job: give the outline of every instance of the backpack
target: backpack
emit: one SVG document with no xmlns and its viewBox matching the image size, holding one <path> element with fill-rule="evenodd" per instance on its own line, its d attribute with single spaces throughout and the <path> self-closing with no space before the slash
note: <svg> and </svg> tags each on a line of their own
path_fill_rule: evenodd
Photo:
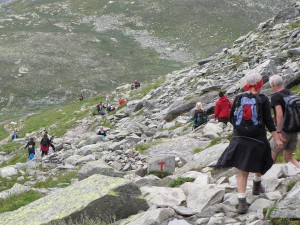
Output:
<svg viewBox="0 0 300 225">
<path fill-rule="evenodd" d="M 45 147 L 48 146 L 48 139 L 44 138 L 41 140 L 41 145 Z"/>
<path fill-rule="evenodd" d="M 285 103 L 285 111 L 283 121 L 283 126 L 282 130 L 288 133 L 300 132 L 300 99 L 294 95 L 290 94 L 291 95 L 287 95 L 280 93 L 281 97 L 282 96 Z"/>
<path fill-rule="evenodd" d="M 194 120 L 194 128 L 195 128 L 207 122 L 208 120 L 208 118 L 205 112 L 204 111 L 202 112 L 198 112 L 195 119 Z"/>
<path fill-rule="evenodd" d="M 263 127 L 262 114 L 262 101 L 261 97 L 257 94 L 243 94 L 238 97 L 236 103 L 236 108 L 234 112 L 233 123 L 234 128 L 238 131 L 239 135 L 250 137 L 256 137 L 260 133 L 259 130 Z"/>
</svg>

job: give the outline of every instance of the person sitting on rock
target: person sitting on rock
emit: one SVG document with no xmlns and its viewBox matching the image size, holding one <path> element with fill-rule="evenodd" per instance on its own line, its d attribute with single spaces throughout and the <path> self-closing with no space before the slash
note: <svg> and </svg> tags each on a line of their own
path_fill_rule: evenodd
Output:
<svg viewBox="0 0 300 225">
<path fill-rule="evenodd" d="M 194 122 L 193 127 L 193 129 L 195 129 L 201 125 L 207 122 L 208 120 L 208 118 L 206 114 L 202 108 L 202 104 L 201 102 L 197 102 L 194 113 L 193 118 L 192 118 Z"/>
<path fill-rule="evenodd" d="M 28 148 L 28 159 L 31 160 L 34 158 L 35 154 L 35 143 L 33 138 L 30 138 L 30 139 L 24 148 L 24 149 Z"/>
<path fill-rule="evenodd" d="M 97 135 L 101 135 L 102 139 L 102 140 L 106 140 L 105 139 L 107 135 L 106 132 L 103 127 L 102 125 L 97 133 Z"/>
</svg>

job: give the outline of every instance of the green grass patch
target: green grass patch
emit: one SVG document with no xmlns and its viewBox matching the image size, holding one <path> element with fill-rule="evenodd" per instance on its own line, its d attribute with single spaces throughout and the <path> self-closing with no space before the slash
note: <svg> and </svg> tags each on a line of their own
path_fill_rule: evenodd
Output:
<svg viewBox="0 0 300 225">
<path fill-rule="evenodd" d="M 284 219 L 279 218 L 277 219 L 271 219 L 271 224 L 274 225 L 300 225 L 300 220 Z"/>
<path fill-rule="evenodd" d="M 43 195 L 39 192 L 30 190 L 30 191 L 23 193 L 11 196 L 11 197 L 5 199 L 1 199 L 0 197 L 0 213 L 8 212 L 11 211 L 16 210 L 21 207 L 26 205 L 38 199 L 43 197 Z"/>
<path fill-rule="evenodd" d="M 293 188 L 298 181 L 293 181 L 291 182 L 287 185 L 286 190 L 288 192 Z"/>
<path fill-rule="evenodd" d="M 22 150 L 18 152 L 7 161 L 0 164 L 0 168 L 2 168 L 10 165 L 14 165 L 18 163 L 25 163 L 28 159 L 28 151 L 26 150 Z"/>
<path fill-rule="evenodd" d="M 22 145 L 16 142 L 11 142 L 13 141 L 9 142 L 1 146 L 0 147 L 0 151 L 4 152 L 8 154 L 15 151 L 20 149 L 21 146 Z"/>
<path fill-rule="evenodd" d="M 196 179 L 194 178 L 188 178 L 180 177 L 176 179 L 171 182 L 170 186 L 173 187 L 178 187 L 187 182 L 192 182 Z"/>
<path fill-rule="evenodd" d="M 202 149 L 204 148 L 196 148 L 193 150 L 193 154 L 196 154 L 204 150 Z"/>
<path fill-rule="evenodd" d="M 152 141 L 152 142 L 140 144 L 135 145 L 135 150 L 141 153 L 141 154 L 145 154 L 148 149 L 152 147 L 161 143 L 163 142 L 161 141 Z"/>
<path fill-rule="evenodd" d="M 8 137 L 9 133 L 9 132 L 6 131 L 4 127 L 4 124 L 1 124 L 0 127 L 0 140 L 2 140 Z"/>
<path fill-rule="evenodd" d="M 146 144 L 138 144 L 135 146 L 135 150 L 141 153 L 141 154 L 145 154 L 146 152 L 152 145 L 148 143 L 144 143 Z"/>
<path fill-rule="evenodd" d="M 159 78 L 161 79 L 158 79 L 152 83 L 146 84 L 143 86 L 141 86 L 141 88 L 137 90 L 132 90 L 129 95 L 130 97 L 134 96 L 143 97 L 147 95 L 150 91 L 159 87 L 165 82 L 165 79 L 163 78 Z"/>
<path fill-rule="evenodd" d="M 170 175 L 171 175 L 173 174 L 168 172 L 162 171 L 151 171 L 147 174 L 150 175 L 151 174 L 156 176 L 162 179 L 162 178 L 166 177 Z"/>
<path fill-rule="evenodd" d="M 24 177 L 24 179 L 22 180 L 18 180 L 16 179 L 20 176 L 16 175 L 13 175 L 15 176 L 12 176 L 8 178 L 4 178 L 0 176 L 0 192 L 8 189 L 12 188 L 16 183 L 23 184 L 28 181 L 28 177 Z"/>
<path fill-rule="evenodd" d="M 33 186 L 33 187 L 38 188 L 47 188 L 60 187 L 60 188 L 69 186 L 72 179 L 77 178 L 77 171 L 74 171 L 62 174 L 61 174 L 58 176 L 52 176 L 48 177 L 46 181 L 42 181 L 36 182 Z"/>
<path fill-rule="evenodd" d="M 300 27 L 300 20 L 296 21 L 295 23 L 291 24 L 290 25 L 291 28 L 294 29 L 298 29 L 296 28 Z"/>
<path fill-rule="evenodd" d="M 20 136 L 25 136 L 26 133 L 30 133 L 39 129 L 44 128 L 48 130 L 51 134 L 59 137 L 65 134 L 68 129 L 76 125 L 76 121 L 84 118 L 88 116 L 90 112 L 90 107 L 93 106 L 96 108 L 96 104 L 100 101 L 105 100 L 98 97 L 84 100 L 81 102 L 76 102 L 72 104 L 59 107 L 54 107 L 43 112 L 39 114 L 32 115 L 24 121 L 24 128 L 19 131 Z M 51 125 L 54 128 L 48 129 Z"/>
</svg>

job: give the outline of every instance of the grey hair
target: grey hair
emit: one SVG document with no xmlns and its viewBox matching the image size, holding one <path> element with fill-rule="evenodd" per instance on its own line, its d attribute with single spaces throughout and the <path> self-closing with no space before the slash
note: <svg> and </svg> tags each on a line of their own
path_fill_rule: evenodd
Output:
<svg viewBox="0 0 300 225">
<path fill-rule="evenodd" d="M 276 87 L 279 87 L 284 86 L 284 82 L 282 77 L 281 76 L 276 74 L 276 75 L 271 76 L 269 79 L 270 86 L 271 85 L 272 85 Z"/>
<path fill-rule="evenodd" d="M 255 72 L 251 72 L 246 75 L 246 80 L 248 84 L 253 85 L 257 84 L 261 79 L 262 81 L 262 76 L 259 74 Z"/>
</svg>

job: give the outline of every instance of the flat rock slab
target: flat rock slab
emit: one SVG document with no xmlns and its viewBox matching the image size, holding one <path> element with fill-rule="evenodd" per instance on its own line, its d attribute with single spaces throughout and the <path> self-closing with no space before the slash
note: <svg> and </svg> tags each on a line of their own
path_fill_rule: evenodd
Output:
<svg viewBox="0 0 300 225">
<path fill-rule="evenodd" d="M 81 221 L 82 217 L 86 216 L 90 219 L 95 219 L 102 220 L 109 223 L 112 218 L 121 219 L 137 213 L 141 210 L 147 210 L 149 207 L 145 200 L 140 197 L 141 193 L 138 187 L 130 181 L 123 178 L 115 178 L 96 174 L 73 185 L 58 191 L 18 209 L 18 210 L 6 213 L 0 214 L 0 224 L 6 225 L 25 224 L 35 225 L 42 224 L 49 224 L 55 221 L 64 221 L 71 223 L 74 221 Z"/>
<path fill-rule="evenodd" d="M 179 157 L 183 158 L 187 160 L 191 160 L 193 157 L 193 153 L 194 149 L 199 148 L 203 148 L 207 146 L 210 142 L 211 141 L 202 141 L 197 139 L 191 138 L 184 138 L 180 137 L 180 138 L 173 139 L 154 146 L 150 148 L 146 151 L 150 158 L 151 157 L 155 157 L 159 156 L 163 157 L 172 156 Z"/>
</svg>

